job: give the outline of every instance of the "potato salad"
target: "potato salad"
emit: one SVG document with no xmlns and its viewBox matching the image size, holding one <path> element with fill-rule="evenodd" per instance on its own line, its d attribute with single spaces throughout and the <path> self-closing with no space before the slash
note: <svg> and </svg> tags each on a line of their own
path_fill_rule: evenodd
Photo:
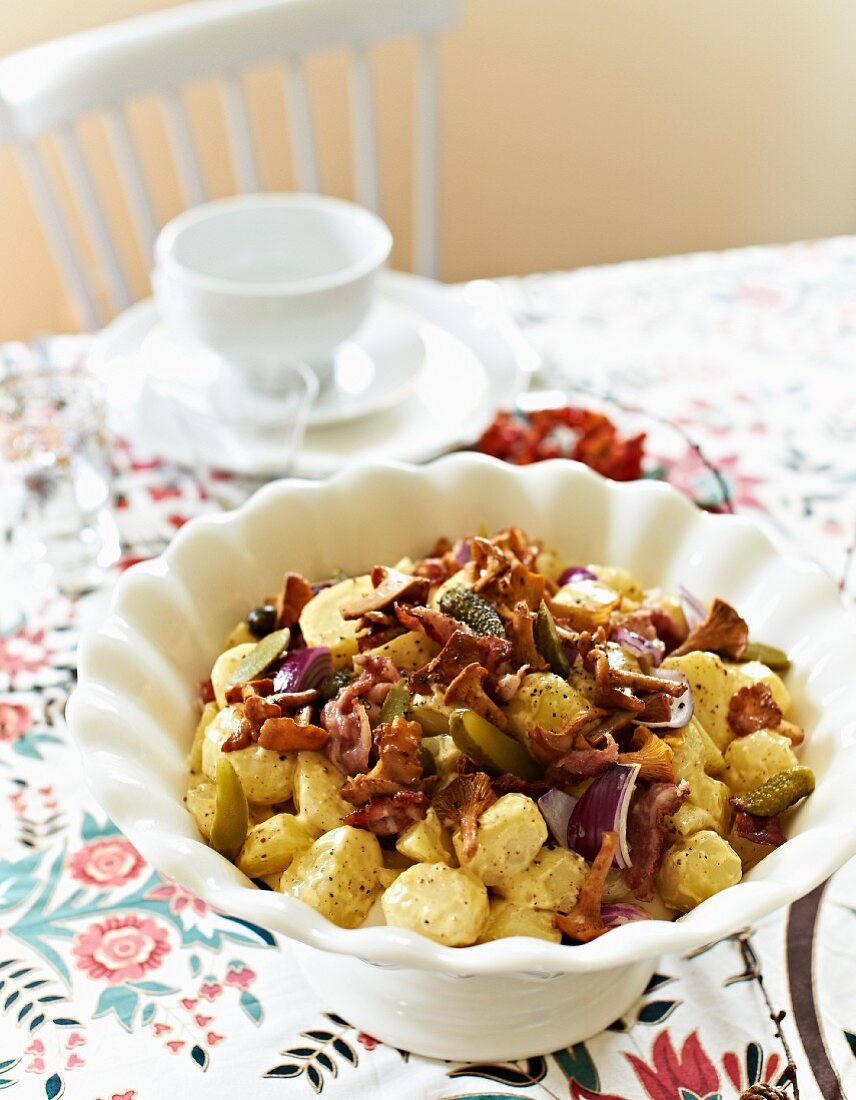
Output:
<svg viewBox="0 0 856 1100">
<path fill-rule="evenodd" d="M 585 942 L 629 921 L 675 917 L 739 881 L 747 870 L 785 840 L 788 814 L 814 788 L 814 776 L 797 758 L 804 731 L 788 718 L 787 655 L 753 639 L 738 611 L 719 598 L 706 607 L 689 592 L 647 588 L 624 568 L 600 564 L 572 565 L 517 527 L 439 542 L 426 556 L 313 582 L 294 571 L 235 627 L 200 690 L 201 714 L 189 758 L 188 809 L 206 842 L 238 867 L 255 886 L 291 894 L 343 929 L 378 922 L 419 933 L 446 946 L 465 946 L 520 935 L 569 944 Z"/>
</svg>

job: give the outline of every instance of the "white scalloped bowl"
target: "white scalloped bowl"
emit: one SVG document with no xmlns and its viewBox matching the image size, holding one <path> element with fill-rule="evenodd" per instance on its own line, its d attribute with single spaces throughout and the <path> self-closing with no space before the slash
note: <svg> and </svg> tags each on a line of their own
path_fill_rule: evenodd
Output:
<svg viewBox="0 0 856 1100">
<path fill-rule="evenodd" d="M 236 512 L 197 519 L 183 527 L 163 556 L 131 569 L 117 584 L 111 614 L 79 647 L 79 685 L 68 706 L 68 719 L 97 801 L 154 867 L 211 904 L 290 938 L 303 971 L 331 1007 L 365 1030 L 400 1047 L 444 1058 L 517 1058 L 562 1047 L 594 1033 L 622 1014 L 642 991 L 661 953 L 694 949 L 724 936 L 807 893 L 856 852 L 852 807 L 856 782 L 856 624 L 844 609 L 829 578 L 812 564 L 783 557 L 754 521 L 703 513 L 666 485 L 648 482 L 617 485 L 565 460 L 518 469 L 481 456 L 460 453 L 421 467 L 388 464 L 360 467 L 325 482 L 283 481 L 267 486 Z M 685 584 L 703 599 L 726 598 L 747 618 L 753 635 L 788 651 L 795 719 L 808 729 L 801 759 L 817 773 L 817 791 L 792 817 L 789 840 L 735 885 L 710 899 L 675 923 L 650 921 L 625 925 L 590 943 L 572 947 L 519 937 L 461 949 L 445 948 L 415 933 L 383 926 L 341 930 L 298 900 L 253 888 L 235 867 L 204 844 L 184 806 L 185 760 L 196 719 L 197 683 L 206 675 L 228 630 L 262 595 L 276 589 L 286 568 L 323 578 L 339 567 L 354 572 L 407 555 L 421 556 L 439 535 L 470 531 L 483 522 L 491 529 L 516 523 L 558 549 L 567 561 L 597 561 L 625 565 L 648 586 Z"/>
</svg>

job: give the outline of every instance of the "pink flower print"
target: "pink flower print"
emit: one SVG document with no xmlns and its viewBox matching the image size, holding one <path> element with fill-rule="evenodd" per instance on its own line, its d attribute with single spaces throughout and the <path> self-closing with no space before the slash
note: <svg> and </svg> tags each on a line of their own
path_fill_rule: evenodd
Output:
<svg viewBox="0 0 856 1100">
<path fill-rule="evenodd" d="M 32 726 L 32 718 L 28 708 L 20 704 L 1 702 L 0 707 L 0 743 L 16 741 L 25 735 Z"/>
<path fill-rule="evenodd" d="M 226 983 L 232 985 L 237 986 L 243 990 L 247 990 L 256 978 L 257 976 L 255 972 L 245 965 L 241 965 L 240 969 L 230 968 L 227 972 L 225 978 Z"/>
<path fill-rule="evenodd" d="M 159 968 L 170 947 L 165 929 L 149 918 L 128 915 L 121 917 L 110 917 L 106 921 L 93 924 L 76 938 L 72 952 L 78 967 L 95 980 L 105 980 L 111 984 L 140 979 L 147 971 Z"/>
<path fill-rule="evenodd" d="M 69 866 L 72 877 L 90 886 L 107 887 L 117 887 L 125 885 L 139 874 L 144 865 L 144 860 L 126 838 L 112 837 L 93 841 L 82 848 L 71 858 Z"/>
<path fill-rule="evenodd" d="M 219 983 L 213 982 L 205 982 L 200 987 L 199 992 L 199 996 L 207 1001 L 212 1002 L 223 993 L 223 988 Z"/>
<path fill-rule="evenodd" d="M 23 672 L 34 673 L 49 665 L 52 652 L 46 641 L 46 635 L 44 629 L 32 630 L 23 626 L 6 636 L 0 635 L 0 672 L 5 672 L 10 680 L 13 680 Z"/>
<path fill-rule="evenodd" d="M 380 1041 L 364 1032 L 359 1032 L 357 1035 L 357 1040 L 367 1051 L 371 1051 L 380 1045 Z"/>
<path fill-rule="evenodd" d="M 207 904 L 195 895 L 174 883 L 170 882 L 165 882 L 155 887 L 145 896 L 150 899 L 168 900 L 170 911 L 179 916 L 188 907 L 199 916 L 204 916 L 208 910 Z"/>
</svg>

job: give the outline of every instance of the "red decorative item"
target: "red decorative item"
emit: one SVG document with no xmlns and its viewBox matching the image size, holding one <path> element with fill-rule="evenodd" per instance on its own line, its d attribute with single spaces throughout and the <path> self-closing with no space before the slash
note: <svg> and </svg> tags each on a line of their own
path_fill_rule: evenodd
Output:
<svg viewBox="0 0 856 1100">
<path fill-rule="evenodd" d="M 644 433 L 625 438 L 621 437 L 612 421 L 603 414 L 573 406 L 533 411 L 526 415 L 500 410 L 476 444 L 475 449 L 513 464 L 524 465 L 548 459 L 564 457 L 582 462 L 602 475 L 617 481 L 635 480 L 642 477 Z"/>
</svg>

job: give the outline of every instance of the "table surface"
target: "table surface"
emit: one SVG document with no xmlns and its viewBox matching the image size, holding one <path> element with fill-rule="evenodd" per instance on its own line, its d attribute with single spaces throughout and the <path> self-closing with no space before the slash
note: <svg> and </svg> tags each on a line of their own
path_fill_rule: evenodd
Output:
<svg viewBox="0 0 856 1100">
<path fill-rule="evenodd" d="M 228 1095 L 423 1098 L 607 1097 L 659 1100 L 726 1100 L 757 1081 L 777 1081 L 787 1058 L 770 1013 L 786 1012 L 781 1031 L 794 1056 L 802 1100 L 856 1096 L 856 865 L 852 864 L 800 903 L 698 954 L 665 957 L 641 1002 L 607 1031 L 577 1047 L 521 1062 L 487 1066 L 432 1062 L 386 1047 L 327 1012 L 298 976 L 286 946 L 264 931 L 221 915 L 151 871 L 91 800 L 65 728 L 62 710 L 74 680 L 75 644 L 82 626 L 104 607 L 104 592 L 77 603 L 55 599 L 0 642 L 0 1083 L 12 1096 L 150 1100 L 174 1089 L 192 1097 Z M 506 281 L 507 297 L 520 324 L 543 356 L 542 385 L 599 396 L 648 415 L 667 478 L 702 502 L 729 501 L 734 510 L 763 516 L 792 551 L 816 558 L 834 577 L 852 607 L 856 593 L 856 240 L 839 240 L 656 260 Z M 117 511 L 125 547 L 124 564 L 158 552 L 185 519 L 213 507 L 192 477 L 124 445 L 117 447 Z"/>
</svg>

